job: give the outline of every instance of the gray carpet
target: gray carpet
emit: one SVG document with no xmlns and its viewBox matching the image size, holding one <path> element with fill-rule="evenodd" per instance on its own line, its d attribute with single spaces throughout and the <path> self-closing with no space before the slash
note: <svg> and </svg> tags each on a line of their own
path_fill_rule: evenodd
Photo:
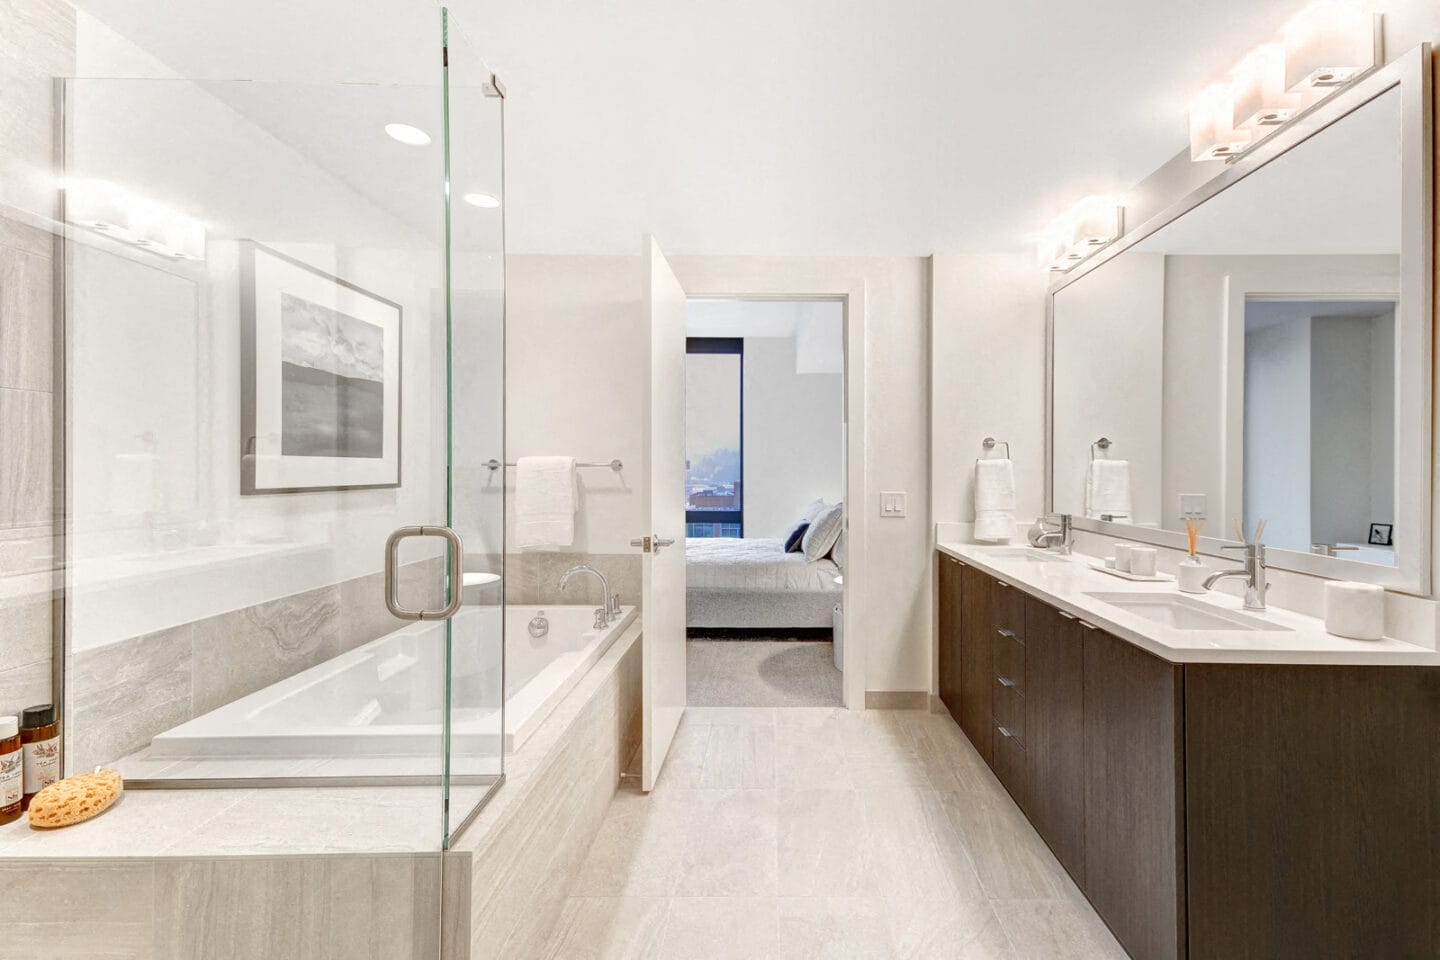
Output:
<svg viewBox="0 0 1440 960">
<path fill-rule="evenodd" d="M 834 668 L 832 643 L 823 641 L 712 640 L 694 639 L 687 642 L 687 698 L 691 706 L 815 707 L 842 705 L 842 673 Z"/>
</svg>

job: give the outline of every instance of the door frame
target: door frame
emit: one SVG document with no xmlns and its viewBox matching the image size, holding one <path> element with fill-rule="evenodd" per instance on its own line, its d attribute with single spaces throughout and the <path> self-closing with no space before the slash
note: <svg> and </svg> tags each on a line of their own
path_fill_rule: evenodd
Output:
<svg viewBox="0 0 1440 960">
<path fill-rule="evenodd" d="M 742 300 L 828 300 L 844 304 L 844 346 L 845 528 L 847 539 L 842 593 L 844 660 L 842 687 L 843 706 L 852 710 L 865 710 L 867 641 L 865 585 L 868 581 L 868 515 L 869 493 L 866 475 L 865 336 L 866 284 L 862 278 L 833 278 L 806 271 L 804 267 L 753 258 L 675 257 L 669 259 L 688 297 Z"/>
</svg>

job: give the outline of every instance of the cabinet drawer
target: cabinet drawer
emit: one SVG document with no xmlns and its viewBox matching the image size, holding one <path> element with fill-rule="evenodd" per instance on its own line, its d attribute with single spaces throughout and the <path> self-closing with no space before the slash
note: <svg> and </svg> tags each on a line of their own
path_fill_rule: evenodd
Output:
<svg viewBox="0 0 1440 960">
<path fill-rule="evenodd" d="M 997 676 L 993 694 L 993 707 L 994 721 L 997 728 L 1002 727 L 1014 734 L 1014 738 L 1023 745 L 1025 736 L 1026 716 L 1025 698 L 1017 687 L 1004 685 Z"/>
<path fill-rule="evenodd" d="M 1017 588 L 996 580 L 992 594 L 993 621 L 995 628 L 1023 642 L 1024 638 L 1024 612 L 1026 595 Z"/>
<path fill-rule="evenodd" d="M 1025 792 L 1027 779 L 1027 760 L 1023 744 L 1015 732 L 997 722 L 995 726 L 993 747 L 994 759 L 993 769 L 997 777 L 1023 809 L 1027 806 L 1028 800 Z"/>
<path fill-rule="evenodd" d="M 1016 638 L 1003 631 L 997 630 L 993 648 L 994 673 L 997 681 L 1008 687 L 1012 687 L 1023 693 L 1025 686 L 1024 681 L 1026 668 L 1025 661 L 1025 646 Z"/>
</svg>

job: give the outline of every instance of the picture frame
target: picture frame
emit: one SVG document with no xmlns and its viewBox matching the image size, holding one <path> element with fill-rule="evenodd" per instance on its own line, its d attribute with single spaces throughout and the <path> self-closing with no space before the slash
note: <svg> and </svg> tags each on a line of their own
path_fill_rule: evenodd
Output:
<svg viewBox="0 0 1440 960">
<path fill-rule="evenodd" d="M 1369 527 L 1368 544 L 1378 546 L 1393 546 L 1393 524 L 1383 523 L 1371 523 Z"/>
<path fill-rule="evenodd" d="M 241 495 L 261 495 L 400 487 L 401 481 L 402 342 L 403 310 L 402 305 L 250 239 L 240 243 L 241 385 Z"/>
</svg>

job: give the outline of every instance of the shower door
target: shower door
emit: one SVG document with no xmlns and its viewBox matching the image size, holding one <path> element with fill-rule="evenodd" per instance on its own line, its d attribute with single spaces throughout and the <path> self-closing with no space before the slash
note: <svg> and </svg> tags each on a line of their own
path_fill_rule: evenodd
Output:
<svg viewBox="0 0 1440 960">
<path fill-rule="evenodd" d="M 487 465 L 503 459 L 504 340 L 503 97 L 441 10 L 412 27 L 408 9 L 397 16 L 396 45 L 420 49 L 394 84 L 166 79 L 67 80 L 64 89 L 63 277 L 63 503 L 64 602 L 61 657 L 66 772 L 116 765 L 132 786 L 364 786 L 415 821 L 414 849 L 443 845 L 500 780 L 503 763 L 503 475 Z"/>
</svg>

